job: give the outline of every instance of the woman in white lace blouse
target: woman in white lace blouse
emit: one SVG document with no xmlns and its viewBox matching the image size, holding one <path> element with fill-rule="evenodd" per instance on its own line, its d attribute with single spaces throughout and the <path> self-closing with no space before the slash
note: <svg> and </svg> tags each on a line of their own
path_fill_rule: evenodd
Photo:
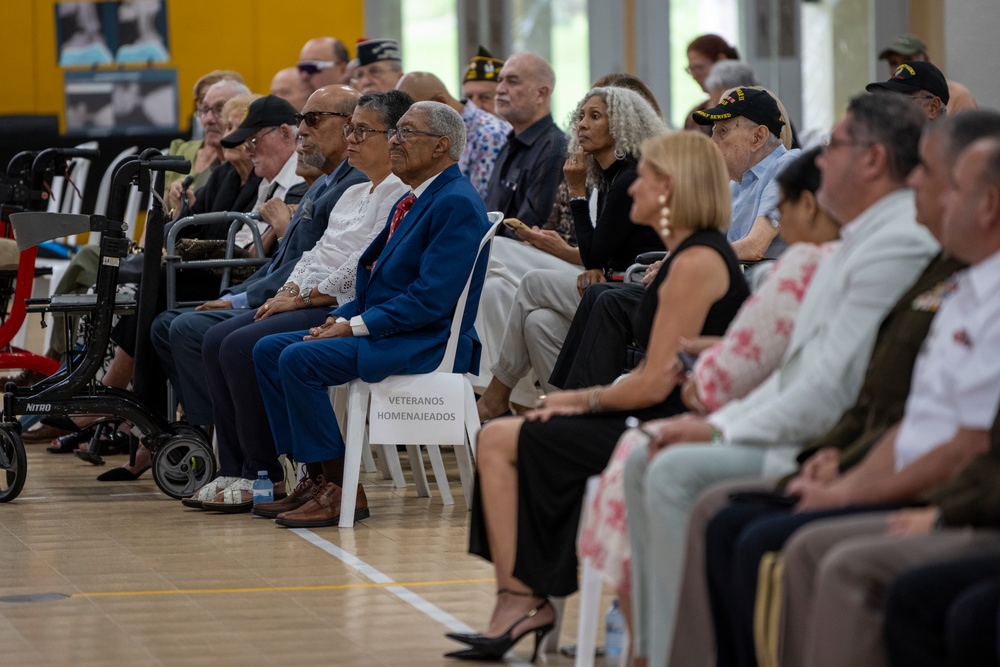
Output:
<svg viewBox="0 0 1000 667">
<path fill-rule="evenodd" d="M 387 134 L 413 101 L 398 90 L 362 96 L 353 111 L 330 105 L 317 107 L 312 102 L 332 86 L 315 92 L 301 115 L 299 152 L 304 163 L 324 167 L 331 142 L 344 142 L 350 164 L 371 180 L 345 190 L 332 210 L 326 232 L 311 250 L 303 254 L 288 282 L 260 308 L 212 326 L 204 338 L 203 359 L 212 402 L 219 447 L 220 476 L 184 503 L 224 512 L 250 511 L 252 504 L 252 484 L 259 470 L 267 470 L 279 498 L 285 490 L 282 471 L 253 368 L 252 350 L 257 341 L 270 334 L 300 330 L 321 324 L 338 301 L 353 300 L 358 257 L 387 223 L 391 208 L 407 189 L 391 171 Z M 337 473 L 319 469 L 319 464 L 308 464 L 310 481 Z"/>
</svg>

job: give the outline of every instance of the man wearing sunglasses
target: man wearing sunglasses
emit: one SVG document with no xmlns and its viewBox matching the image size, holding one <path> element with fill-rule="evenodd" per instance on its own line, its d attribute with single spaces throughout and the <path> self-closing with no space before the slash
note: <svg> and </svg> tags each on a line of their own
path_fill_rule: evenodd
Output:
<svg viewBox="0 0 1000 667">
<path fill-rule="evenodd" d="M 302 47 L 296 67 L 301 78 L 308 88 L 310 93 L 324 86 L 348 83 L 348 77 L 346 73 L 347 64 L 350 59 L 348 52 L 344 44 L 334 37 L 319 37 L 307 41 Z"/>
</svg>

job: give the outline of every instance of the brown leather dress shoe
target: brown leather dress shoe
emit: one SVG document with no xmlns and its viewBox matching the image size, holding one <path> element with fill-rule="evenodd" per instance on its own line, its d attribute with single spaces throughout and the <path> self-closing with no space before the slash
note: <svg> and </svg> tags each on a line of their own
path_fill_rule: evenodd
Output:
<svg viewBox="0 0 1000 667">
<path fill-rule="evenodd" d="M 298 509 L 308 502 L 323 485 L 315 483 L 311 478 L 305 477 L 288 496 L 281 500 L 268 503 L 261 503 L 253 507 L 252 514 L 266 518 L 275 519 L 280 514 Z"/>
<path fill-rule="evenodd" d="M 326 483 L 317 492 L 311 500 L 295 511 L 280 514 L 275 521 L 278 525 L 294 528 L 306 528 L 330 526 L 339 524 L 342 488 L 332 483 Z M 358 484 L 354 522 L 370 517 L 367 500 L 362 486 Z"/>
</svg>

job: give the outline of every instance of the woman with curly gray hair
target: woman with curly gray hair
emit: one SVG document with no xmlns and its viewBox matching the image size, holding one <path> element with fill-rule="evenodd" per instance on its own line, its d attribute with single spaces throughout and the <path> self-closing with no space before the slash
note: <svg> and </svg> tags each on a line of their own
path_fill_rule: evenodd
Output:
<svg viewBox="0 0 1000 667">
<path fill-rule="evenodd" d="M 590 90 L 580 103 L 572 118 L 570 150 L 564 169 L 583 272 L 578 274 L 542 269 L 528 272 L 520 283 L 506 325 L 498 359 L 491 367 L 493 377 L 478 403 L 480 417 L 483 421 L 509 412 L 511 393 L 520 380 L 533 370 L 545 391 L 551 391 L 549 377 L 583 293 L 590 285 L 620 278 L 639 253 L 663 249 L 662 242 L 651 228 L 633 224 L 628 216 L 633 201 L 627 191 L 636 177 L 640 146 L 644 140 L 667 130 L 666 125 L 646 99 L 631 90 L 614 87 L 600 87 Z M 587 193 L 588 183 L 596 193 L 596 220 L 591 217 L 592 202 Z"/>
</svg>

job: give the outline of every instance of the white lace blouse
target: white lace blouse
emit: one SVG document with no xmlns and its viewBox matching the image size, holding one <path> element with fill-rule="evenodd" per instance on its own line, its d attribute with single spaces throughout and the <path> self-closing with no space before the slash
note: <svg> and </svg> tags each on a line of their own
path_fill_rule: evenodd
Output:
<svg viewBox="0 0 1000 667">
<path fill-rule="evenodd" d="M 340 304 L 354 299 L 357 264 L 360 256 L 384 227 L 393 205 L 409 188 L 400 181 L 398 177 L 391 173 L 370 193 L 371 183 L 367 182 L 353 186 L 345 191 L 331 212 L 326 231 L 314 247 L 302 255 L 287 281 L 296 284 L 302 293 L 307 294 L 315 287 L 322 294 L 336 297 Z"/>
</svg>

